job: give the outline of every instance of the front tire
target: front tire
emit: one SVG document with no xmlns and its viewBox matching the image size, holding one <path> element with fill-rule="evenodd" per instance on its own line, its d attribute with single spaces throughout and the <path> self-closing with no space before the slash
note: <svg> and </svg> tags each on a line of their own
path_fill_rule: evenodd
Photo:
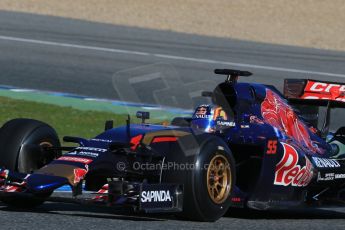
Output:
<svg viewBox="0 0 345 230">
<path fill-rule="evenodd" d="M 230 149 L 222 139 L 214 136 L 207 135 L 200 137 L 194 137 L 199 145 L 194 147 L 195 155 L 189 156 L 183 151 L 174 151 L 171 155 L 167 157 L 167 161 L 183 165 L 191 165 L 190 169 L 181 170 L 165 171 L 164 180 L 171 183 L 183 184 L 184 188 L 183 211 L 180 215 L 180 217 L 191 220 L 212 222 L 217 220 L 223 216 L 227 211 L 231 203 L 230 198 L 233 188 L 236 182 L 235 162 Z"/>
<path fill-rule="evenodd" d="M 61 155 L 61 151 L 45 151 L 44 147 L 60 147 L 60 142 L 55 130 L 50 126 L 40 121 L 29 119 L 14 119 L 4 124 L 0 130 L 0 167 L 2 167 L 16 172 L 25 173 L 30 173 L 42 167 Z M 42 204 L 50 194 L 41 194 L 36 197 L 26 197 L 6 196 L 1 198 L 2 201 L 10 206 L 21 208 L 31 208 Z"/>
<path fill-rule="evenodd" d="M 14 119 L 4 124 L 0 130 L 0 166 L 13 171 L 24 173 L 30 173 L 42 167 L 53 160 L 55 158 L 61 155 L 61 152 L 42 151 L 44 147 L 60 147 L 60 143 L 56 131 L 49 125 L 39 121 L 30 119 Z"/>
</svg>

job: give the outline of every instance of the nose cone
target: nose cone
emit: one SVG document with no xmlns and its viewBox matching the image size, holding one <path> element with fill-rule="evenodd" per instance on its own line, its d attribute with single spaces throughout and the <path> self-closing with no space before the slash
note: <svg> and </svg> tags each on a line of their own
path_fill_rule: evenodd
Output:
<svg viewBox="0 0 345 230">
<path fill-rule="evenodd" d="M 68 184 L 68 179 L 63 177 L 54 176 L 39 174 L 31 174 L 27 179 L 27 188 L 33 192 L 51 192 L 60 187 L 66 184 Z"/>
</svg>

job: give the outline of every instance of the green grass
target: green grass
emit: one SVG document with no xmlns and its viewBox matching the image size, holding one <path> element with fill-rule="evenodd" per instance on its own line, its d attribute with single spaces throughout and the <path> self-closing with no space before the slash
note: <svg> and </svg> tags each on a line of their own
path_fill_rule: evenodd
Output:
<svg viewBox="0 0 345 230">
<path fill-rule="evenodd" d="M 60 138 L 67 135 L 70 136 L 78 136 L 87 138 L 91 138 L 102 132 L 104 129 L 104 124 L 106 120 L 114 120 L 114 124 L 117 125 L 124 124 L 127 117 L 127 115 L 116 114 L 108 112 L 90 111 L 83 111 L 69 107 L 65 107 L 54 105 L 34 102 L 22 100 L 12 99 L 4 97 L 0 97 L 0 125 L 1 125 L 10 120 L 16 118 L 27 118 L 36 119 L 47 123 L 55 128 Z"/>
</svg>

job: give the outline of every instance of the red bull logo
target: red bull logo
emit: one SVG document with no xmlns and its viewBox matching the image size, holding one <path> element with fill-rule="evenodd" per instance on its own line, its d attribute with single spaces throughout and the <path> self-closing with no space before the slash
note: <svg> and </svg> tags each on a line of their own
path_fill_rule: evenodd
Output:
<svg viewBox="0 0 345 230">
<path fill-rule="evenodd" d="M 316 146 L 314 146 L 308 131 L 308 127 L 304 124 L 294 111 L 292 107 L 284 100 L 278 95 L 271 90 L 267 89 L 266 92 L 266 97 L 261 106 L 262 115 L 265 121 L 269 124 L 275 127 L 288 136 L 296 140 L 300 145 L 300 147 L 305 147 L 313 152 L 323 153 L 321 152 L 323 151 Z"/>
<path fill-rule="evenodd" d="M 299 157 L 297 152 L 295 148 L 288 144 L 282 143 L 284 149 L 284 153 L 283 157 L 280 162 L 276 165 L 275 174 L 274 185 L 290 186 L 289 185 L 298 187 L 302 187 L 307 186 L 310 182 L 313 176 L 313 170 L 312 165 L 308 158 L 305 156 L 306 165 L 302 167 L 298 165 Z"/>
</svg>

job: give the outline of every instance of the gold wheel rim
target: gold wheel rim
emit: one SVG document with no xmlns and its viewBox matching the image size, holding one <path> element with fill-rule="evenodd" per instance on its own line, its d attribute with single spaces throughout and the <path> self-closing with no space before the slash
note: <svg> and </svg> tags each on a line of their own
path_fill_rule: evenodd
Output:
<svg viewBox="0 0 345 230">
<path fill-rule="evenodd" d="M 218 154 L 212 158 L 210 162 L 209 166 L 207 170 L 207 185 L 208 193 L 212 201 L 217 204 L 221 204 L 222 203 L 229 197 L 230 191 L 232 184 L 230 165 L 226 157 L 222 155 Z"/>
</svg>

